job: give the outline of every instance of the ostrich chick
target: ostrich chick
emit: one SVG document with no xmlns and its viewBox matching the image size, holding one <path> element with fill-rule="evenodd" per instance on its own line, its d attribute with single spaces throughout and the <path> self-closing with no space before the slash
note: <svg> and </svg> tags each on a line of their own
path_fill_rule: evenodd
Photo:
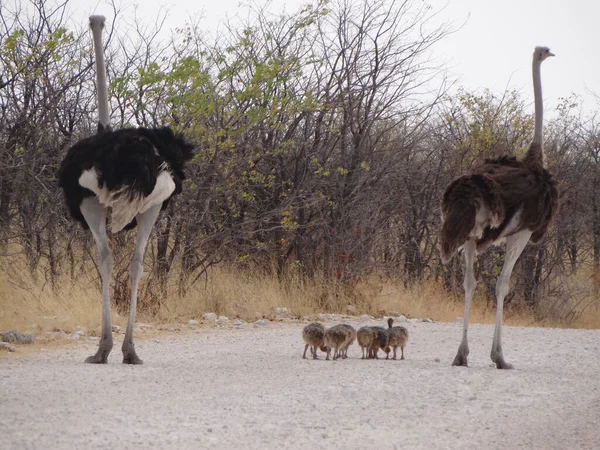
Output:
<svg viewBox="0 0 600 450">
<path fill-rule="evenodd" d="M 401 326 L 393 326 L 393 319 L 389 317 L 388 322 L 388 337 L 389 339 L 388 344 L 393 350 L 393 358 L 395 361 L 396 357 L 397 348 L 400 347 L 401 349 L 401 360 L 404 360 L 404 347 L 406 346 L 408 339 L 408 332 L 406 328 Z"/>
<path fill-rule="evenodd" d="M 357 332 L 357 342 L 361 348 L 362 354 L 362 358 L 360 359 L 365 359 L 369 357 L 369 351 L 373 344 L 374 336 L 375 334 L 371 326 L 362 326 Z"/>
<path fill-rule="evenodd" d="M 309 347 L 312 355 L 313 359 L 317 359 L 317 349 L 320 348 L 324 352 L 328 351 L 327 350 L 324 345 L 324 340 L 325 328 L 322 324 L 317 322 L 314 322 L 306 326 L 305 326 L 302 332 L 302 336 L 305 343 L 305 347 L 303 355 L 303 359 L 306 359 L 306 352 Z"/>
<path fill-rule="evenodd" d="M 355 328 L 348 324 L 340 324 L 340 327 L 343 327 L 347 332 L 347 339 L 342 349 L 341 350 L 341 355 L 343 359 L 347 359 L 347 353 L 349 346 L 353 344 L 356 338 L 357 334 Z"/>
<path fill-rule="evenodd" d="M 325 331 L 324 338 L 324 344 L 327 348 L 327 355 L 326 360 L 329 360 L 332 348 L 334 351 L 333 360 L 337 360 L 342 353 L 342 351 L 348 340 L 348 332 L 347 328 L 342 325 L 335 325 Z"/>
<path fill-rule="evenodd" d="M 378 359 L 378 352 L 381 348 L 389 357 L 390 348 L 388 345 L 388 334 L 386 329 L 380 326 L 372 326 L 373 335 L 373 339 L 372 344 L 369 350 L 369 357 L 373 359 Z"/>
</svg>

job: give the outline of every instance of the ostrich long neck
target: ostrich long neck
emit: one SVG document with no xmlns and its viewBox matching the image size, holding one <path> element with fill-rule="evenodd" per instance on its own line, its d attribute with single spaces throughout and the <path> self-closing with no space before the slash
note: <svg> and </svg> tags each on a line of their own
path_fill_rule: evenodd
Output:
<svg viewBox="0 0 600 450">
<path fill-rule="evenodd" d="M 541 82 L 540 71 L 541 61 L 534 59 L 532 67 L 533 76 L 535 111 L 535 120 L 534 135 L 524 159 L 525 164 L 533 170 L 544 170 L 543 137 L 543 104 Z"/>
<path fill-rule="evenodd" d="M 535 124 L 533 141 L 543 146 L 543 101 L 541 81 L 541 62 L 538 60 L 534 60 L 532 66 L 534 94 L 535 108 Z"/>
<path fill-rule="evenodd" d="M 110 119 L 109 115 L 108 92 L 107 80 L 103 47 L 102 38 L 102 31 L 104 24 L 104 16 L 90 16 L 90 25 L 92 30 L 96 62 L 97 88 L 99 119 L 99 129 L 103 128 L 105 129 L 109 127 Z"/>
</svg>

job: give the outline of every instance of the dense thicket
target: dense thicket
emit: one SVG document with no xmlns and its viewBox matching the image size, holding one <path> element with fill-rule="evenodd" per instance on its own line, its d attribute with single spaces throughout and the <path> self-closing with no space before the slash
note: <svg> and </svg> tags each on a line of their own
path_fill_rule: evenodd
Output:
<svg viewBox="0 0 600 450">
<path fill-rule="evenodd" d="M 113 127 L 170 125 L 185 133 L 198 147 L 183 192 L 160 219 L 146 262 L 155 287 L 164 287 L 167 279 L 184 292 L 212 265 L 230 263 L 268 271 L 281 276 L 311 277 L 318 274 L 348 285 L 370 275 L 400 278 L 408 284 L 432 278 L 442 280 L 449 289 L 461 289 L 462 260 L 456 258 L 447 268 L 440 265 L 438 243 L 440 197 L 446 185 L 480 158 L 523 153 L 532 134 L 532 107 L 511 91 L 498 96 L 488 92 L 447 94 L 443 69 L 435 64 L 435 44 L 452 30 L 432 23 L 433 12 L 421 2 L 384 0 L 352 1 L 340 0 L 304 8 L 291 15 L 274 16 L 261 9 L 250 12 L 248 21 L 221 26 L 218 39 L 210 40 L 191 25 L 182 26 L 167 41 L 158 26 L 118 26 L 120 15 L 107 27 L 106 48 Z M 53 284 L 62 276 L 75 277 L 94 252 L 90 238 L 69 219 L 54 177 L 56 168 L 69 145 L 95 131 L 96 107 L 91 37 L 85 24 L 76 28 L 65 19 L 71 2 L 56 4 L 49 0 L 31 0 L 22 11 L 0 4 L 0 248 L 2 258 L 25 257 L 33 274 L 43 268 Z M 574 98 L 564 99 L 546 129 L 547 162 L 561 183 L 562 207 L 556 225 L 539 245 L 529 245 L 515 268 L 515 287 L 508 299 L 568 314 L 573 310 L 573 286 L 564 280 L 581 268 L 600 270 L 600 129 L 593 117 L 582 117 Z M 492 249 L 478 260 L 479 285 L 491 295 L 503 260 L 503 249 Z M 119 302 L 126 290 L 127 258 L 117 258 L 115 297 Z M 586 303 L 593 297 L 576 297 Z"/>
</svg>

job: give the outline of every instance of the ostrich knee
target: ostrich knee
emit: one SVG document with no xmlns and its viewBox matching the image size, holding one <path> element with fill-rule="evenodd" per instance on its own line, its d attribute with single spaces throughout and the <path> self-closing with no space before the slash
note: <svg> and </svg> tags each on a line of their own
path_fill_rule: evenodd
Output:
<svg viewBox="0 0 600 450">
<path fill-rule="evenodd" d="M 130 277 L 129 275 L 131 289 L 133 295 L 133 289 L 135 288 L 137 294 L 137 286 L 143 275 L 143 258 L 135 255 L 131 263 L 130 268 Z"/>
<path fill-rule="evenodd" d="M 501 274 L 498 279 L 497 281 L 496 288 L 496 297 L 498 301 L 503 301 L 503 300 L 508 293 L 509 287 L 509 278 Z"/>
<path fill-rule="evenodd" d="M 476 279 L 472 271 L 467 271 L 467 272 L 464 279 L 463 286 L 464 290 L 467 295 L 471 296 L 475 289 L 477 284 Z"/>
</svg>

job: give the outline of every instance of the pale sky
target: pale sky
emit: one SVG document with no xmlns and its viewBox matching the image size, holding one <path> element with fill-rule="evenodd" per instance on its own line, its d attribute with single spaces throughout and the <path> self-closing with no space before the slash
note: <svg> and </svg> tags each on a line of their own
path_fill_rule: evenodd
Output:
<svg viewBox="0 0 600 450">
<path fill-rule="evenodd" d="M 433 54 L 445 63 L 451 75 L 469 91 L 488 88 L 500 94 L 506 87 L 518 89 L 526 99 L 532 98 L 531 72 L 531 56 L 535 45 L 548 46 L 556 56 L 544 62 L 541 70 L 546 113 L 551 114 L 559 99 L 574 93 L 582 96 L 585 109 L 592 110 L 600 109 L 600 104 L 590 92 L 600 95 L 600 50 L 596 47 L 600 41 L 600 0 L 425 0 L 439 12 L 439 22 L 453 22 L 459 30 L 439 43 Z M 135 5 L 143 5 L 138 8 L 138 17 L 153 22 L 162 6 L 169 11 L 166 27 L 173 28 L 183 25 L 190 16 L 202 16 L 200 24 L 212 31 L 224 17 L 247 16 L 242 6 L 247 0 L 220 0 L 204 2 L 196 0 L 115 0 L 122 5 L 123 16 L 133 17 Z M 72 2 L 73 19 L 86 23 L 90 14 L 103 14 L 110 20 L 111 9 L 105 0 L 77 0 Z M 284 8 L 289 12 L 295 12 L 306 0 L 272 0 L 269 9 L 274 12 Z M 266 0 L 255 0 L 255 3 L 262 4 Z M 423 0 L 414 0 L 417 5 Z"/>
</svg>

